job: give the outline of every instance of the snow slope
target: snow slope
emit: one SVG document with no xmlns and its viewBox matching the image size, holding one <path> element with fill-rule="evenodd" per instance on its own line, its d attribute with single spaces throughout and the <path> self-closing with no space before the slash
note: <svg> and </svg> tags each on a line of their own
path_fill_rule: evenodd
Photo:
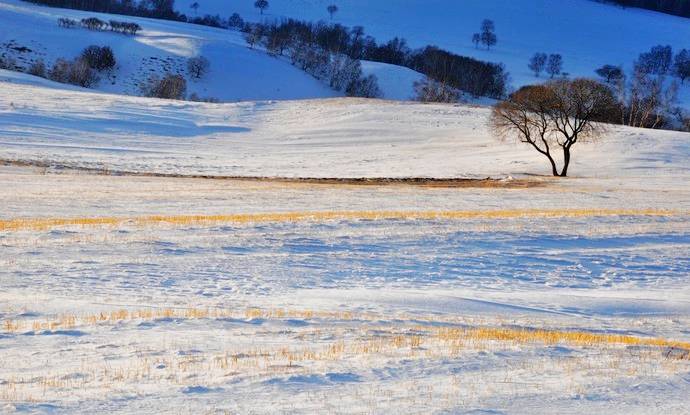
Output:
<svg viewBox="0 0 690 415">
<path fill-rule="evenodd" d="M 332 97 L 342 95 L 282 60 L 270 57 L 264 52 L 247 48 L 243 39 L 237 32 L 187 24 L 150 19 L 141 19 L 124 16 L 117 19 L 138 22 L 144 29 L 139 36 L 132 37 L 106 32 L 96 32 L 83 29 L 65 29 L 57 26 L 57 17 L 81 18 L 95 16 L 108 20 L 114 16 L 37 6 L 16 0 L 1 0 L 0 5 L 0 53 L 13 58 L 25 68 L 33 60 L 41 58 L 49 65 L 60 57 L 74 58 L 88 45 L 111 45 L 118 61 L 118 68 L 111 74 L 104 74 L 96 89 L 107 92 L 140 95 L 140 85 L 147 80 L 151 73 L 176 72 L 186 73 L 186 58 L 202 54 L 211 61 L 211 71 L 202 81 L 188 79 L 188 92 L 225 101 L 320 98 Z M 371 64 L 371 70 L 364 70 L 381 77 L 384 96 L 393 99 L 408 99 L 412 94 L 412 83 L 421 76 L 405 68 Z M 32 52 L 19 52 L 12 47 L 28 47 Z"/>
<path fill-rule="evenodd" d="M 330 21 L 325 7 L 334 2 L 340 9 L 332 20 L 350 27 L 360 25 L 380 42 L 399 36 L 406 38 L 411 47 L 421 47 L 429 44 L 438 46 L 463 55 L 505 64 L 516 87 L 538 81 L 527 67 L 528 60 L 535 52 L 562 53 L 564 60 L 564 71 L 577 76 L 595 76 L 594 69 L 606 64 L 623 65 L 630 67 L 639 54 L 658 44 L 672 45 L 675 51 L 689 47 L 686 40 L 690 38 L 690 20 L 683 18 L 637 9 L 625 9 L 588 0 L 462 0 L 409 0 L 402 2 L 391 0 L 271 0 L 269 8 L 263 17 L 253 6 L 253 1 L 200 0 L 199 14 L 219 14 L 225 18 L 236 12 L 249 21 L 257 21 L 292 17 L 301 19 Z M 499 43 L 494 50 L 488 51 L 475 48 L 471 41 L 471 35 L 479 30 L 480 23 L 485 17 L 495 21 Z M 188 6 L 195 0 L 176 0 L 178 10 L 189 15 L 194 15 Z M 690 102 L 690 86 L 685 86 L 682 94 L 684 103 Z"/>
<path fill-rule="evenodd" d="M 327 177 L 502 177 L 533 173 L 548 174 L 547 165 L 538 153 L 525 146 L 497 140 L 487 128 L 489 109 L 462 105 L 433 105 L 357 99 L 275 102 L 270 101 L 229 104 L 207 104 L 170 101 L 54 89 L 50 87 L 5 83 L 0 103 L 0 157 L 7 159 L 42 160 L 116 170 L 245 176 Z M 611 127 L 606 139 L 592 144 L 578 144 L 570 171 L 572 176 L 671 180 L 689 177 L 688 160 L 690 141 L 685 133 Z M 29 83 L 29 76 L 3 71 L 0 77 Z"/>
<path fill-rule="evenodd" d="M 394 3 L 347 0 L 337 3 L 340 8 L 333 21 L 350 26 L 361 25 L 380 41 L 403 35 L 413 48 L 433 44 L 464 55 L 506 64 L 514 87 L 538 81 L 526 67 L 527 59 L 537 51 L 564 54 L 565 71 L 573 75 L 594 76 L 593 70 L 604 64 L 630 65 L 639 53 L 656 44 L 670 44 L 677 50 L 687 46 L 681 40 L 690 37 L 687 19 L 635 9 L 623 9 L 586 0 L 567 0 L 559 2 L 557 7 L 547 0 L 531 0 L 516 2 L 505 0 L 453 2 L 443 0 L 406 2 L 403 8 Z M 121 62 L 116 75 L 102 81 L 98 90 L 138 95 L 140 82 L 147 78 L 149 71 L 184 70 L 186 57 L 201 54 L 212 60 L 212 71 L 203 82 L 191 82 L 188 89 L 204 97 L 214 97 L 224 101 L 337 97 L 335 92 L 283 61 L 246 48 L 244 40 L 237 32 L 172 22 L 126 17 L 121 19 L 139 22 L 145 29 L 140 37 L 130 38 L 114 34 L 62 29 L 55 24 L 57 17 L 81 18 L 95 13 L 40 7 L 17 0 L 0 0 L 0 17 L 4 23 L 0 33 L 0 53 L 7 53 L 21 61 L 25 56 L 6 47 L 18 44 L 29 48 L 49 62 L 59 57 L 73 57 L 89 44 L 107 44 L 112 46 Z M 273 0 L 266 15 L 261 16 L 250 1 L 231 2 L 208 0 L 200 3 L 199 14 L 219 14 L 225 18 L 235 11 L 250 21 L 279 19 L 286 16 L 312 20 L 326 20 L 325 6 L 331 2 L 316 0 Z M 412 84 L 422 76 L 406 68 L 363 61 L 364 73 L 377 75 L 386 99 L 408 99 L 413 95 Z M 496 21 L 499 44 L 491 51 L 475 48 L 469 40 L 483 18 L 491 18 Z M 177 0 L 179 11 L 193 15 L 188 6 L 192 0 Z M 683 86 L 680 94 L 682 103 L 690 102 L 690 87 Z M 105 21 L 113 16 L 100 15 Z"/>
<path fill-rule="evenodd" d="M 107 32 L 95 32 L 82 29 L 65 29 L 57 27 L 57 17 L 69 17 L 77 19 L 96 14 L 40 7 L 17 1 L 1 1 L 0 6 L 0 17 L 4 23 L 0 35 L 0 44 L 12 41 L 34 50 L 49 64 L 59 57 L 75 57 L 87 46 L 94 44 L 111 46 L 118 60 L 118 68 L 113 77 L 104 77 L 98 86 L 98 90 L 136 95 L 140 93 L 139 84 L 145 81 L 152 72 L 161 73 L 165 68 L 173 72 L 186 70 L 186 59 L 199 54 L 206 56 L 211 60 L 211 70 L 204 82 L 189 82 L 189 93 L 195 92 L 204 97 L 214 97 L 225 101 L 267 99 L 294 99 L 335 96 L 333 92 L 314 79 L 288 64 L 269 57 L 262 52 L 250 50 L 242 45 L 242 41 L 236 33 L 177 23 L 124 17 L 123 20 L 138 22 L 144 29 L 140 36 L 130 37 Z M 106 20 L 113 16 L 101 15 Z"/>
</svg>

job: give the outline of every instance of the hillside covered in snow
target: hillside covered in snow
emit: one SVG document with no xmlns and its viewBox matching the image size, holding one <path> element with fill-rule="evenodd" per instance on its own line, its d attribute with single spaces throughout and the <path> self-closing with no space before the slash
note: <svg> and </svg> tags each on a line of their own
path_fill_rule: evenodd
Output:
<svg viewBox="0 0 690 415">
<path fill-rule="evenodd" d="M 690 19 L 645 10 L 619 7 L 590 0 L 490 0 L 412 0 L 401 2 L 390 0 L 271 0 L 263 15 L 254 6 L 254 1 L 246 0 L 231 1 L 219 0 L 176 0 L 177 10 L 190 16 L 208 14 L 226 18 L 237 12 L 247 21 L 267 21 L 289 18 L 337 23 L 350 27 L 361 26 L 381 43 L 396 37 L 404 37 L 411 48 L 435 45 L 455 53 L 483 60 L 505 64 L 515 87 L 540 81 L 528 68 L 528 61 L 535 52 L 558 53 L 563 56 L 563 70 L 572 76 L 596 77 L 594 70 L 606 64 L 621 65 L 630 70 L 638 55 L 656 45 L 671 45 L 675 51 L 690 47 Z M 473 33 L 478 32 L 483 18 L 495 21 L 498 44 L 490 50 L 475 47 L 471 40 Z M 681 93 L 683 102 L 690 102 L 690 86 L 685 85 Z M 326 7 L 332 3 L 339 8 L 331 20 Z M 195 2 L 200 5 L 196 12 L 189 6 Z"/>
<path fill-rule="evenodd" d="M 529 58 L 537 52 L 563 55 L 563 73 L 569 76 L 596 77 L 594 70 L 606 64 L 619 65 L 629 72 L 638 55 L 656 45 L 670 45 L 676 52 L 689 46 L 683 40 L 690 37 L 690 26 L 684 18 L 636 9 L 625 9 L 588 0 L 564 0 L 556 7 L 546 0 L 512 1 L 411 1 L 404 4 L 350 0 L 335 2 L 338 8 L 331 19 L 326 9 L 331 2 L 316 0 L 273 0 L 262 15 L 252 1 L 176 0 L 177 11 L 191 18 L 207 15 L 217 15 L 224 21 L 236 12 L 247 22 L 279 22 L 287 18 L 343 25 L 348 28 L 360 27 L 382 44 L 395 37 L 404 38 L 411 49 L 434 45 L 460 55 L 504 65 L 509 75 L 509 89 L 542 81 L 548 76 L 536 77 L 528 67 Z M 141 95 L 141 86 L 151 75 L 166 72 L 186 74 L 186 60 L 194 56 L 205 56 L 211 63 L 209 73 L 200 80 L 189 79 L 188 93 L 223 101 L 320 98 L 344 95 L 292 65 L 288 56 L 270 57 L 262 48 L 250 49 L 239 31 L 161 20 L 124 16 L 120 19 L 139 23 L 143 29 L 136 37 L 77 29 L 58 28 L 57 19 L 63 17 L 79 20 L 85 17 L 98 17 L 107 22 L 113 15 L 44 7 L 18 0 L 1 0 L 0 11 L 4 26 L 0 34 L 0 55 L 26 67 L 37 59 L 42 59 L 49 65 L 58 58 L 72 59 L 91 44 L 112 46 L 118 61 L 116 69 L 104 75 L 96 88 L 101 91 Z M 384 99 L 408 100 L 415 96 L 413 84 L 424 76 L 408 68 L 382 63 L 362 61 L 363 75 L 376 74 Z M 498 43 L 489 50 L 472 44 L 472 34 L 478 32 L 481 21 L 487 18 L 495 21 Z M 679 101 L 686 108 L 690 99 L 690 86 L 686 83 L 680 86 Z M 196 2 L 198 9 L 189 7 Z"/>
<path fill-rule="evenodd" d="M 118 63 L 114 69 L 100 74 L 100 81 L 93 87 L 99 91 L 141 96 L 141 89 L 151 75 L 166 73 L 180 73 L 188 79 L 188 94 L 194 93 L 203 98 L 213 98 L 222 101 L 236 101 L 284 99 L 326 98 L 344 95 L 292 65 L 287 60 L 270 56 L 263 51 L 249 48 L 239 32 L 171 21 L 122 16 L 116 17 L 120 20 L 138 23 L 143 29 L 134 37 L 108 31 L 92 31 L 80 27 L 70 28 L 58 27 L 58 18 L 82 19 L 95 16 L 104 21 L 112 19 L 113 15 L 37 6 L 20 0 L 1 0 L 0 5 L 0 18 L 2 25 L 0 32 L 0 57 L 11 59 L 24 70 L 40 58 L 49 67 L 59 58 L 74 59 L 89 45 L 110 46 Z M 413 95 L 412 83 L 422 76 L 406 68 L 371 62 L 363 65 L 364 74 L 374 74 L 379 77 L 384 99 L 408 99 Z M 204 55 L 210 62 L 210 71 L 200 79 L 193 79 L 187 72 L 187 59 Z"/>
<path fill-rule="evenodd" d="M 546 160 L 526 145 L 498 140 L 488 127 L 489 109 L 464 105 L 428 104 L 356 99 L 307 100 L 282 102 L 249 102 L 226 104 L 195 103 L 94 93 L 82 90 L 64 91 L 59 84 L 7 71 L 0 71 L 0 81 L 11 81 L 5 85 L 6 94 L 0 97 L 0 158 L 101 169 L 189 175 L 207 174 L 224 176 L 380 178 L 399 177 L 475 178 L 519 176 L 548 173 Z M 646 180 L 661 179 L 677 183 L 688 179 L 687 159 L 690 149 L 689 134 L 611 126 L 604 139 L 593 143 L 579 143 L 574 148 L 574 165 L 570 173 L 577 177 Z"/>
</svg>

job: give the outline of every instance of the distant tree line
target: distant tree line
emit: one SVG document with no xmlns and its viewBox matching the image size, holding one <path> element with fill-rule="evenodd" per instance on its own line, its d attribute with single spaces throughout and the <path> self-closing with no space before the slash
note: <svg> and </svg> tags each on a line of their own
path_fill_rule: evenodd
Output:
<svg viewBox="0 0 690 415">
<path fill-rule="evenodd" d="M 600 0 L 599 2 L 615 4 L 625 7 L 632 7 L 644 9 L 685 17 L 690 17 L 690 1 L 686 0 Z"/>
<path fill-rule="evenodd" d="M 262 45 L 270 54 L 283 55 L 289 51 L 291 56 L 315 54 L 317 49 L 335 55 L 343 55 L 353 60 L 367 60 L 407 67 L 425 75 L 433 80 L 473 95 L 500 98 L 504 96 L 507 88 L 508 76 L 503 65 L 481 61 L 468 57 L 457 55 L 434 46 L 429 46 L 415 50 L 409 48 L 405 39 L 395 38 L 385 43 L 377 43 L 376 39 L 365 34 L 361 25 L 350 28 L 338 24 L 314 23 L 288 19 L 277 23 L 245 23 L 242 28 L 249 46 Z"/>
<path fill-rule="evenodd" d="M 269 54 L 276 56 L 282 55 L 290 58 L 290 62 L 295 66 L 329 85 L 332 89 L 343 92 L 349 96 L 373 98 L 382 96 L 375 75 L 364 76 L 361 67 L 361 61 L 351 53 L 351 46 L 348 32 L 340 25 L 338 29 L 332 30 L 332 26 L 321 24 L 315 25 L 294 20 L 289 20 L 279 24 L 246 24 L 243 29 L 247 44 L 252 48 L 258 45 L 264 47 Z"/>
<path fill-rule="evenodd" d="M 186 16 L 175 11 L 174 8 L 174 0 L 72 0 L 24 0 L 26 1 L 47 6 L 99 12 L 157 18 L 170 20 L 187 21 Z"/>
<path fill-rule="evenodd" d="M 677 104 L 678 92 L 684 82 L 690 75 L 690 51 L 683 49 L 674 55 L 671 46 L 658 45 L 653 47 L 647 52 L 641 53 L 635 62 L 631 71 L 626 74 L 622 67 L 608 64 L 598 68 L 595 72 L 601 79 L 613 91 L 619 103 L 617 114 L 617 119 L 611 121 L 630 126 L 650 128 L 665 128 L 690 130 L 690 119 Z"/>
<path fill-rule="evenodd" d="M 605 64 L 594 71 L 602 83 L 612 90 L 617 100 L 616 111 L 603 121 L 645 128 L 660 128 L 690 130 L 690 119 L 677 104 L 678 91 L 690 76 L 690 50 L 682 49 L 675 54 L 670 45 L 656 45 L 646 52 L 641 53 L 632 66 L 632 70 L 628 73 L 619 65 Z M 557 75 L 568 79 L 568 74 L 562 71 L 562 57 L 558 54 L 535 53 L 529 61 L 527 66 L 538 78 L 542 72 L 548 73 L 552 79 Z"/>
</svg>

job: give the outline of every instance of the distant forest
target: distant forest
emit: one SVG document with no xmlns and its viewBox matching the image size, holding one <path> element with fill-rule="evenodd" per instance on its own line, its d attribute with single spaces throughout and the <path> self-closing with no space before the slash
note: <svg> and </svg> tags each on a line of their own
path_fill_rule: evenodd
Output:
<svg viewBox="0 0 690 415">
<path fill-rule="evenodd" d="M 600 0 L 601 2 L 614 4 L 626 7 L 632 7 L 646 9 L 683 17 L 690 17 L 690 0 Z"/>
<path fill-rule="evenodd" d="M 106 13 L 110 13 L 148 17 L 170 20 L 187 21 L 186 16 L 175 11 L 174 8 L 174 0 L 143 0 L 139 1 L 131 0 L 24 0 L 34 3 L 54 7 L 83 10 Z"/>
</svg>

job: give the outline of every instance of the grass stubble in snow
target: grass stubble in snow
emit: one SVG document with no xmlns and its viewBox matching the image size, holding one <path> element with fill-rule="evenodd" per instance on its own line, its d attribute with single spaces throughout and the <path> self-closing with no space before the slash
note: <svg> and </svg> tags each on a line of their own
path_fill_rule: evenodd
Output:
<svg viewBox="0 0 690 415">
<path fill-rule="evenodd" d="M 551 286 L 584 284 L 583 288 L 563 291 L 593 302 L 595 281 L 601 280 L 603 305 L 628 290 L 631 303 L 642 309 L 672 293 L 658 288 L 684 287 L 682 258 L 688 251 L 686 214 L 683 210 L 610 208 L 455 210 L 369 210 L 217 215 L 154 215 L 150 214 L 59 219 L 48 217 L 51 206 L 33 204 L 34 219 L 2 219 L 0 243 L 7 254 L 0 275 L 8 290 L 0 296 L 0 397 L 7 412 L 89 412 L 254 413 L 299 412 L 364 413 L 462 411 L 480 408 L 514 413 L 604 411 L 621 408 L 631 413 L 648 411 L 661 385 L 665 401 L 657 407 L 669 413 L 683 413 L 690 343 L 682 328 L 689 323 L 685 311 L 641 312 L 618 316 L 574 299 L 569 305 Z M 294 190 L 323 203 L 361 191 L 357 187 L 283 186 L 232 184 L 211 181 L 203 191 L 197 182 L 179 183 L 173 179 L 144 179 L 194 188 L 206 196 L 184 201 L 191 207 L 212 198 L 228 209 L 234 199 L 250 207 L 269 190 L 274 201 L 293 198 Z M 366 190 L 370 208 L 382 207 L 391 194 L 426 195 L 428 204 L 467 199 L 468 195 L 487 190 L 457 189 L 380 189 Z M 4 177 L 15 184 L 14 201 L 33 201 L 34 180 L 79 184 L 92 180 L 90 176 L 13 175 L 9 170 Z M 102 176 L 103 189 L 89 188 L 78 203 L 90 203 L 100 212 L 100 196 L 121 197 L 133 187 L 110 188 L 109 181 L 138 182 L 143 179 Z M 558 262 L 569 256 L 588 272 L 602 274 L 580 284 L 572 280 L 573 271 Z M 488 273 L 482 261 L 507 270 L 492 283 L 473 283 L 472 272 Z M 167 185 L 148 193 L 156 202 L 186 194 L 170 191 Z M 551 234 L 554 253 L 530 254 L 530 238 L 540 247 Z M 651 260 L 659 271 L 626 282 Z M 501 189 L 499 194 L 481 193 L 487 203 L 516 190 Z M 558 273 L 542 283 L 529 275 L 537 272 Z M 655 241 L 655 232 L 677 233 L 677 237 Z M 520 189 L 533 198 L 551 189 Z M 683 308 L 683 297 L 669 296 L 671 306 Z M 490 285 L 504 279 L 500 299 Z M 629 264 L 616 262 L 618 256 L 632 256 Z M 463 271 L 449 262 L 455 256 Z M 93 209 L 75 206 L 73 213 Z M 433 273 L 434 263 L 446 264 Z M 500 251 L 509 258 L 501 265 Z"/>
<path fill-rule="evenodd" d="M 249 409 L 258 412 L 322 409 L 342 413 L 386 411 L 395 408 L 438 409 L 477 405 L 492 397 L 512 399 L 556 392 L 575 396 L 584 395 L 598 383 L 679 375 L 690 369 L 690 362 L 685 355 L 675 359 L 669 348 L 687 349 L 690 344 L 660 339 L 573 331 L 481 326 L 468 317 L 442 318 L 431 316 L 396 316 L 393 320 L 381 315 L 305 310 L 264 310 L 166 309 L 121 310 L 84 316 L 64 315 L 50 321 L 5 322 L 3 335 L 13 335 L 32 327 L 21 336 L 88 336 L 107 339 L 107 343 L 73 342 L 70 350 L 56 350 L 53 359 L 68 359 L 59 365 L 53 360 L 43 365 L 34 360 L 3 358 L 3 372 L 11 366 L 20 370 L 0 384 L 0 398 L 7 402 L 67 402 L 91 400 L 101 392 L 111 396 L 136 396 L 145 399 L 148 392 L 166 396 L 173 390 L 215 396 L 217 408 L 207 407 L 208 413 Z M 240 398 L 230 406 L 222 396 L 253 389 L 275 389 L 277 394 L 296 393 L 307 401 L 268 401 L 256 406 Z M 410 370 L 411 379 L 402 374 L 382 382 L 368 379 L 368 369 L 387 366 Z M 437 367 L 453 368 L 458 364 L 484 365 L 487 359 L 493 367 L 435 373 Z M 174 327 L 175 338 L 162 334 Z M 162 331 L 141 332 L 143 326 L 154 331 L 158 325 Z"/>
<path fill-rule="evenodd" d="M 527 210 L 516 210 L 454 211 L 377 211 L 295 212 L 217 215 L 185 215 L 169 216 L 157 215 L 138 217 L 102 217 L 80 218 L 29 218 L 0 220 L 0 231 L 39 230 L 49 230 L 64 227 L 81 227 L 129 225 L 140 226 L 173 225 L 183 226 L 256 223 L 352 220 L 447 220 L 470 219 L 549 218 L 603 217 L 610 216 L 648 216 L 657 217 L 688 216 L 687 212 L 653 209 L 595 209 Z"/>
<path fill-rule="evenodd" d="M 435 412 L 685 414 L 690 393 L 690 362 L 687 357 L 690 320 L 690 200 L 687 135 L 615 127 L 605 141 L 580 147 L 572 172 L 578 177 L 529 188 L 433 188 L 402 186 L 350 186 L 59 173 L 50 168 L 0 167 L 0 412 L 15 413 L 424 413 Z M 486 128 L 487 109 L 356 100 L 222 104 L 176 103 L 59 89 L 27 80 L 27 85 L 8 84 L 0 102 L 0 160 L 171 175 L 370 178 L 451 177 L 508 179 L 543 170 L 543 161 L 531 151 L 496 141 Z"/>
</svg>

